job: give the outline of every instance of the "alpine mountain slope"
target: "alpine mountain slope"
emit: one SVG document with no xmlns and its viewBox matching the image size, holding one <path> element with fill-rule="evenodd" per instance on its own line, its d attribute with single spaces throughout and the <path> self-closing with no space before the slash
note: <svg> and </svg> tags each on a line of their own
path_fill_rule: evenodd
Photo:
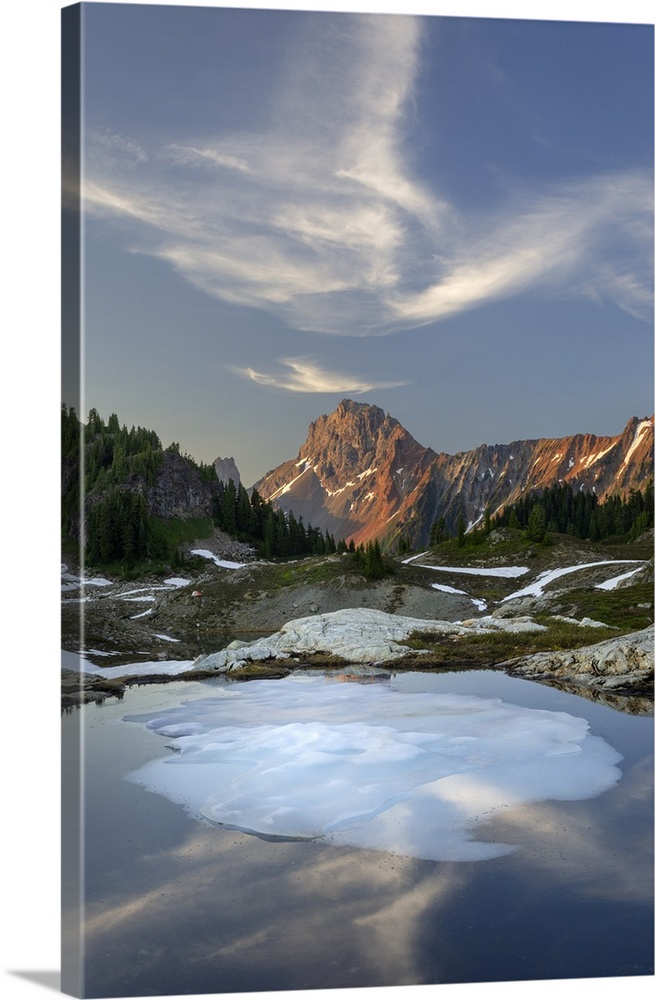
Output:
<svg viewBox="0 0 655 1000">
<path fill-rule="evenodd" d="M 296 456 L 269 472 L 254 485 L 262 498 L 339 538 L 353 539 L 356 545 L 378 538 L 390 546 L 402 536 L 413 548 L 427 543 L 432 523 L 441 516 L 452 531 L 462 515 L 469 528 L 482 520 L 488 508 L 492 516 L 527 492 L 566 482 L 576 489 L 594 492 L 601 501 L 606 495 L 642 488 L 653 474 L 653 418 L 631 418 L 622 432 L 613 437 L 582 433 L 568 437 L 520 440 L 507 444 L 481 445 L 473 450 L 449 456 L 419 444 L 397 420 L 374 405 L 343 399 L 334 412 L 311 422 L 307 437 Z"/>
</svg>

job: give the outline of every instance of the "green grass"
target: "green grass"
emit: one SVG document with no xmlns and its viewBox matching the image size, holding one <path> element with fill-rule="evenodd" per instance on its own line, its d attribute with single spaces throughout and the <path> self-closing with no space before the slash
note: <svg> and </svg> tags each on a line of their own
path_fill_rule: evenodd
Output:
<svg viewBox="0 0 655 1000">
<path fill-rule="evenodd" d="M 554 621 L 546 615 L 534 617 L 538 624 L 547 625 L 547 631 L 517 633 L 497 632 L 459 636 L 442 636 L 428 632 L 415 632 L 406 643 L 413 649 L 429 649 L 429 662 L 435 665 L 462 664 L 493 665 L 517 657 L 544 651 L 572 649 L 600 642 L 621 634 L 617 629 L 584 627 L 560 621 Z"/>
<path fill-rule="evenodd" d="M 645 583 L 609 591 L 597 589 L 580 589 L 567 592 L 565 599 L 558 605 L 560 613 L 578 618 L 587 617 L 615 626 L 623 632 L 637 631 L 646 627 L 653 622 L 653 584 Z"/>
<path fill-rule="evenodd" d="M 494 542 L 491 536 L 485 537 L 476 545 L 469 540 L 464 546 L 458 546 L 456 539 L 449 539 L 428 550 L 430 558 L 444 565 L 474 566 L 480 564 L 488 565 L 491 560 L 507 564 L 514 562 L 525 564 L 541 569 L 563 564 L 579 556 L 602 559 L 649 559 L 653 556 L 652 545 L 648 541 L 637 543 L 628 543 L 622 540 L 614 543 L 602 542 L 596 543 L 565 534 L 551 533 L 550 544 L 536 543 L 527 540 L 523 531 L 516 529 L 503 528 L 499 530 L 503 537 Z"/>
<path fill-rule="evenodd" d="M 215 527 L 211 518 L 193 518 L 185 519 L 175 518 L 165 519 L 152 517 L 157 532 L 169 545 L 173 547 L 205 538 L 209 538 L 213 533 Z"/>
</svg>

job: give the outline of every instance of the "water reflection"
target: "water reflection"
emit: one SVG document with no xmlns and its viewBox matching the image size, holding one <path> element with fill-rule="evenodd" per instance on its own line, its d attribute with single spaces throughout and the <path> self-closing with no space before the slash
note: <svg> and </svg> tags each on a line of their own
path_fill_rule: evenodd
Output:
<svg viewBox="0 0 655 1000">
<path fill-rule="evenodd" d="M 270 987 L 281 982 L 291 989 L 324 968 L 332 986 L 422 982 L 422 959 L 416 948 L 424 911 L 447 904 L 455 889 L 462 889 L 464 880 L 456 865 L 428 869 L 406 858 L 304 845 L 277 845 L 270 854 L 262 843 L 238 834 L 234 836 L 199 827 L 180 848 L 142 859 L 152 869 L 153 883 L 146 894 L 137 889 L 125 897 L 117 886 L 117 898 L 99 898 L 88 907 L 87 926 L 88 964 L 98 973 L 106 963 L 105 955 L 109 952 L 113 968 L 125 969 L 126 983 L 178 961 L 188 968 L 221 969 L 221 991 L 224 975 L 253 987 L 264 978 Z"/>
<path fill-rule="evenodd" d="M 611 740 L 624 755 L 622 779 L 609 791 L 585 802 L 545 802 L 506 809 L 483 824 L 479 837 L 522 845 L 512 855 L 479 863 L 430 862 L 382 852 L 315 843 L 268 842 L 192 820 L 178 806 L 123 779 L 129 769 L 163 750 L 161 738 L 133 725 L 123 737 L 125 706 L 83 711 L 89 778 L 87 837 L 86 936 L 87 992 L 90 997 L 308 989 L 551 978 L 649 975 L 652 949 L 652 745 L 646 720 L 626 719 L 598 706 L 593 728 Z M 192 691 L 180 684 L 177 689 L 128 693 L 132 712 L 165 709 Z M 580 710 L 559 693 L 552 708 Z M 536 696 L 540 704 L 554 695 L 540 687 Z M 517 690 L 531 692 L 534 685 L 519 681 Z"/>
</svg>

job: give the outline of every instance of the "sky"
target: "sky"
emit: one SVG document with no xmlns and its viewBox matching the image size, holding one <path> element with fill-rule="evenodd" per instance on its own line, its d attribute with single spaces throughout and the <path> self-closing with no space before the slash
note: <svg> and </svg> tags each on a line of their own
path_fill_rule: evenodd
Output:
<svg viewBox="0 0 655 1000">
<path fill-rule="evenodd" d="M 555 22 L 411 15 L 86 4 L 83 12 L 84 396 L 79 406 L 157 430 L 165 446 L 173 440 L 200 461 L 233 455 L 247 485 L 298 452 L 310 421 L 333 410 L 343 397 L 376 404 L 397 418 L 423 444 L 448 453 L 524 438 L 621 431 L 630 417 L 652 413 L 652 131 L 653 30 L 649 25 Z"/>
</svg>

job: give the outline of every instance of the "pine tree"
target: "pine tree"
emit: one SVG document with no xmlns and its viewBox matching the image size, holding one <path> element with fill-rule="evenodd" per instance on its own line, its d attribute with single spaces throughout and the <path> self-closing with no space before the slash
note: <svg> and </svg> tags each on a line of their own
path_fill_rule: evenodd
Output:
<svg viewBox="0 0 655 1000">
<path fill-rule="evenodd" d="M 446 540 L 446 536 L 445 519 L 442 515 L 432 525 L 430 536 L 430 545 L 432 548 Z"/>
<path fill-rule="evenodd" d="M 543 541 L 546 531 L 546 521 L 544 508 L 540 503 L 536 503 L 532 508 L 528 517 L 528 523 L 526 533 L 527 538 L 531 541 L 538 543 Z"/>
</svg>

